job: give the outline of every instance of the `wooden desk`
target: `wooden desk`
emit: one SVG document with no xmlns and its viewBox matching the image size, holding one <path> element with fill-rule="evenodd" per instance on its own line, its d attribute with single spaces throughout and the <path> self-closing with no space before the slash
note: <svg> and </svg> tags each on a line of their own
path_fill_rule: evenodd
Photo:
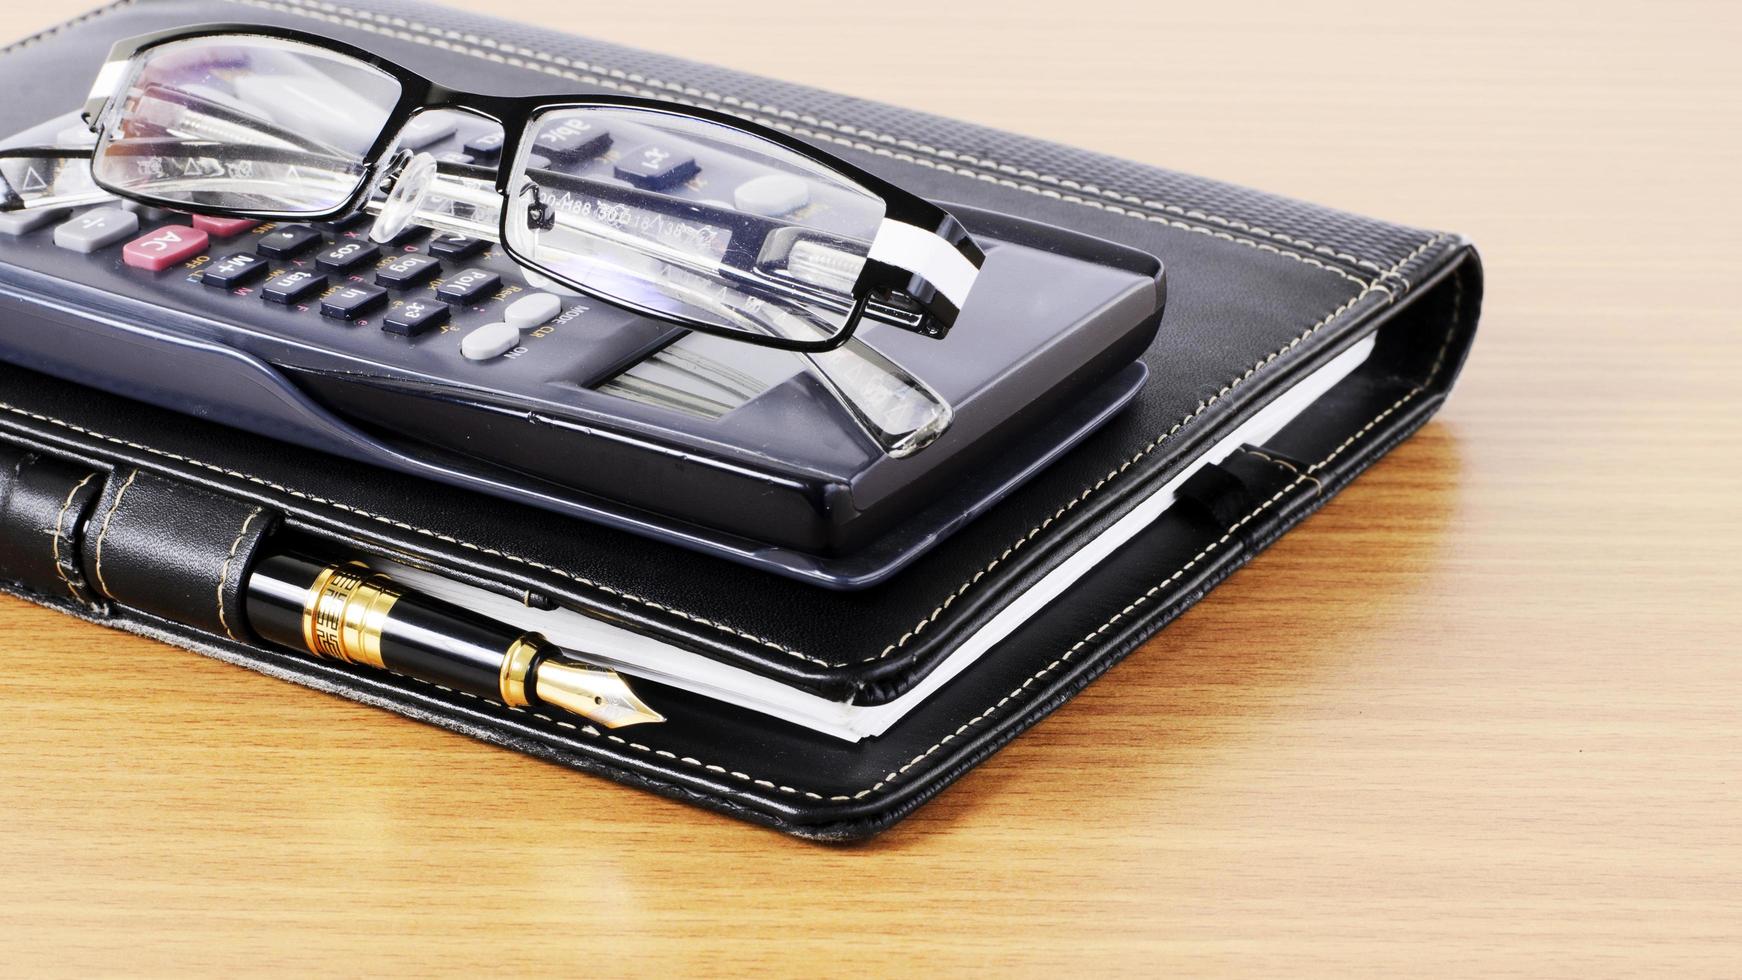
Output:
<svg viewBox="0 0 1742 980">
<path fill-rule="evenodd" d="M 1728 3 L 1383 5 L 1232 2 L 1196 7 L 1086 0 L 1061 24 L 1054 5 L 900 0 L 868 5 L 582 4 L 529 0 L 515 16 L 1065 140 L 1382 216 L 1470 233 L 1483 246 L 1491 282 L 1481 338 L 1461 387 L 1436 422 L 1092 689 L 872 846 L 842 851 L 804 844 L 25 604 L 0 601 L 0 950 L 0 972 L 29 974 L 269 967 L 306 972 L 487 969 L 887 974 L 926 970 L 1117 966 L 1150 972 L 1611 974 L 1657 968 L 1734 976 L 1742 966 L 1742 520 L 1742 335 L 1737 296 L 1737 13 Z M 78 656 L 109 696 L 95 704 L 59 689 L 64 659 Z M 29 30 L 60 14 L 12 0 L 5 30 Z"/>
</svg>

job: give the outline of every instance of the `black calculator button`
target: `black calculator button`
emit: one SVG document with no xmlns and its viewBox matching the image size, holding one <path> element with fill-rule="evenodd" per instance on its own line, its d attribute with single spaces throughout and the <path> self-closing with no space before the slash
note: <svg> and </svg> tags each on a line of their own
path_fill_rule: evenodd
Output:
<svg viewBox="0 0 1742 980">
<path fill-rule="evenodd" d="M 262 288 L 262 297 L 265 301 L 288 305 L 298 303 L 325 288 L 327 284 L 326 276 L 315 273 L 299 270 L 284 273 L 268 281 Z"/>
<path fill-rule="evenodd" d="M 336 233 L 355 229 L 373 220 L 371 215 L 362 211 L 355 211 L 330 221 L 320 223 L 318 227 Z"/>
<path fill-rule="evenodd" d="M 496 158 L 501 151 L 504 141 L 504 133 L 496 131 L 467 140 L 463 145 L 463 151 L 478 160 L 487 162 Z"/>
<path fill-rule="evenodd" d="M 615 176 L 641 189 L 660 191 L 688 180 L 700 171 L 693 156 L 679 149 L 654 143 L 645 143 L 628 149 L 617 162 L 614 169 Z"/>
<path fill-rule="evenodd" d="M 322 300 L 321 314 L 327 317 L 350 320 L 367 314 L 385 303 L 388 295 L 386 290 L 378 286 L 362 285 L 352 285 L 341 288 Z"/>
<path fill-rule="evenodd" d="M 502 283 L 500 276 L 486 269 L 474 268 L 458 272 L 443 282 L 436 292 L 441 299 L 460 304 L 471 304 L 483 296 L 499 289 Z"/>
<path fill-rule="evenodd" d="M 476 158 L 470 154 L 464 153 L 457 151 L 446 151 L 437 155 L 438 161 L 456 164 L 470 164 L 474 163 Z"/>
<path fill-rule="evenodd" d="M 449 308 L 442 302 L 426 299 L 408 300 L 389 311 L 382 319 L 382 330 L 389 333 L 414 337 L 446 322 L 450 315 Z"/>
<path fill-rule="evenodd" d="M 250 253 L 236 253 L 218 259 L 203 272 L 201 280 L 205 285 L 223 289 L 232 289 L 246 284 L 264 275 L 269 269 L 268 261 L 263 257 Z"/>
<path fill-rule="evenodd" d="M 257 246 L 258 253 L 267 257 L 286 259 L 293 258 L 311 249 L 323 241 L 323 237 L 320 231 L 307 225 L 287 225 L 260 236 Z"/>
<path fill-rule="evenodd" d="M 451 233 L 444 233 L 434 236 L 426 247 L 431 254 L 458 260 L 469 258 L 483 251 L 489 243 L 485 240 Z"/>
<path fill-rule="evenodd" d="M 380 254 L 374 246 L 360 240 L 344 240 L 316 256 L 316 263 L 319 268 L 336 273 L 348 273 L 362 265 L 376 260 Z"/>
<path fill-rule="evenodd" d="M 599 156 L 612 146 L 612 138 L 606 128 L 579 118 L 571 118 L 555 125 L 547 125 L 539 131 L 535 142 L 538 153 L 554 163 L 570 166 Z"/>
<path fill-rule="evenodd" d="M 430 233 L 430 229 L 424 226 L 416 225 L 407 225 L 392 237 L 382 244 L 394 247 L 404 246 Z"/>
<path fill-rule="evenodd" d="M 408 288 L 418 285 L 439 274 L 441 268 L 439 260 L 427 255 L 413 253 L 403 255 L 378 268 L 375 281 L 379 285 L 394 288 Z"/>
</svg>

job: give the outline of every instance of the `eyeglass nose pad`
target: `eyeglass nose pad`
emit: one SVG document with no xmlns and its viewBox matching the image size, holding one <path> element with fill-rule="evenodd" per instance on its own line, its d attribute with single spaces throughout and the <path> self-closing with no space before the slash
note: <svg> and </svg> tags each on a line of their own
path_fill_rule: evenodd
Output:
<svg viewBox="0 0 1742 980">
<path fill-rule="evenodd" d="M 390 173 L 390 190 L 369 233 L 370 239 L 378 243 L 389 242 L 408 226 L 431 189 L 437 175 L 437 161 L 431 154 L 421 152 L 413 154 L 402 151 Z"/>
</svg>

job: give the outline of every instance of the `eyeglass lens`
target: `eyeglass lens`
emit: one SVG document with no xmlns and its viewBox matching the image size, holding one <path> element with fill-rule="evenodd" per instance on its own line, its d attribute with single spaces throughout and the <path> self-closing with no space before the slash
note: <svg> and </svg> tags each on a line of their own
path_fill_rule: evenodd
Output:
<svg viewBox="0 0 1742 980">
<path fill-rule="evenodd" d="M 366 63 L 310 45 L 267 37 L 221 36 L 173 41 L 144 51 L 128 66 L 125 84 L 101 119 L 102 138 L 93 155 L 93 174 L 112 188 L 170 205 L 312 214 L 335 209 L 351 198 L 366 175 L 365 156 L 386 125 L 402 89 L 396 79 Z"/>
<path fill-rule="evenodd" d="M 634 308 L 699 321 L 718 329 L 809 343 L 829 340 L 845 330 L 854 306 L 853 290 L 884 212 L 884 200 L 795 151 L 735 128 L 672 112 L 632 107 L 573 106 L 545 109 L 530 121 L 508 183 L 506 244 L 521 260 Z"/>
</svg>

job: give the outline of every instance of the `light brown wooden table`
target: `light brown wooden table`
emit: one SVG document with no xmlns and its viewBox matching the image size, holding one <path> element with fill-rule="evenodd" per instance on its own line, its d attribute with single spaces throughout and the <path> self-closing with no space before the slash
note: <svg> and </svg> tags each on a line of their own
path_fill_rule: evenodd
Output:
<svg viewBox="0 0 1742 980">
<path fill-rule="evenodd" d="M 599 4 L 530 0 L 514 16 L 1033 133 L 1476 238 L 1491 274 L 1483 331 L 1461 385 L 1439 419 L 1089 691 L 872 846 L 840 851 L 801 843 L 16 601 L 0 603 L 0 973 L 526 970 L 587 974 L 741 969 L 851 975 L 1117 966 L 1149 972 L 1601 975 L 1661 969 L 1712 975 L 1742 973 L 1742 441 L 1737 14 L 1731 3 L 1070 4 L 986 2 L 739 6 L 694 0 Z M 64 13 L 8 0 L 3 28 L 20 34 Z M 107 696 L 95 703 L 62 687 L 72 657 Z"/>
</svg>

